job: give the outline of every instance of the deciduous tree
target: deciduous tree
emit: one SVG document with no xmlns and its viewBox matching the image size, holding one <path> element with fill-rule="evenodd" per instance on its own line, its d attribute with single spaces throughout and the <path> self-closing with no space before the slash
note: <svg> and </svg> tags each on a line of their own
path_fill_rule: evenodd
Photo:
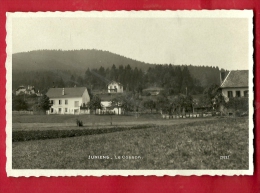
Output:
<svg viewBox="0 0 260 193">
<path fill-rule="evenodd" d="M 39 110 L 41 110 L 45 111 L 50 109 L 51 105 L 49 98 L 47 95 L 42 95 L 44 96 L 39 97 L 38 101 L 38 105 L 37 103 Z"/>
<path fill-rule="evenodd" d="M 143 106 L 151 111 L 152 114 L 152 110 L 156 108 L 156 104 L 155 101 L 151 100 L 153 99 L 149 99 L 143 102 Z"/>
<path fill-rule="evenodd" d="M 20 95 L 18 96 L 13 96 L 12 103 L 12 110 L 18 111 L 22 110 L 26 110 L 28 109 L 28 105 L 26 101 L 24 100 L 24 96 L 20 96 Z"/>
<path fill-rule="evenodd" d="M 205 89 L 203 93 L 203 99 L 204 105 L 209 105 L 213 107 L 211 108 L 217 109 L 221 106 L 219 105 L 224 105 L 225 103 L 224 96 L 222 94 L 221 90 L 218 85 L 214 84 L 210 86 Z"/>
<path fill-rule="evenodd" d="M 111 104 L 112 107 L 117 108 L 118 112 L 119 115 L 119 110 L 122 105 L 122 98 L 120 97 L 116 97 L 112 99 Z"/>
<path fill-rule="evenodd" d="M 101 100 L 98 96 L 94 95 L 96 96 L 92 96 L 94 97 L 87 103 L 87 107 L 90 109 L 95 111 L 95 115 L 96 114 L 96 110 L 98 109 L 102 109 Z"/>
</svg>

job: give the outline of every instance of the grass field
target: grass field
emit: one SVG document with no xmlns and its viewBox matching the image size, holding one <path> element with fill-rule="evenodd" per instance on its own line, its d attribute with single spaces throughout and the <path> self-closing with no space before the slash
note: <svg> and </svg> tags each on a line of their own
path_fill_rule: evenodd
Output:
<svg viewBox="0 0 260 193">
<path fill-rule="evenodd" d="M 248 118 L 229 118 L 193 119 L 163 120 L 158 118 L 144 117 L 137 118 L 129 116 L 130 117 L 113 116 L 115 124 L 124 124 L 124 122 L 136 124 L 142 124 L 146 122 L 155 123 L 159 123 L 147 128 L 135 130 L 131 130 L 102 134 L 66 138 L 13 142 L 12 153 L 12 167 L 15 169 L 248 169 Z M 40 123 L 55 124 L 69 124 L 75 123 L 75 116 L 47 116 L 44 119 L 40 116 L 21 116 L 17 117 L 13 117 L 13 124 L 21 123 L 28 124 L 25 128 L 29 129 L 28 125 Z M 89 156 L 106 156 L 110 159 L 89 159 Z M 95 119 L 103 119 L 103 125 L 109 120 L 109 116 L 97 117 Z M 137 159 L 122 159 L 122 156 L 141 156 Z M 220 159 L 220 156 L 229 156 L 229 159 Z M 85 122 L 88 116 L 80 118 Z M 117 158 L 121 155 L 121 159 L 115 159 L 115 155 Z M 76 127 L 67 125 L 67 128 Z M 30 127 L 37 130 L 37 127 Z M 91 127 L 91 123 L 86 128 Z M 17 130 L 23 129 L 16 127 Z"/>
<path fill-rule="evenodd" d="M 84 127 L 91 128 L 109 126 L 111 126 L 111 116 L 112 118 L 112 125 L 115 126 L 138 125 L 143 124 L 166 125 L 170 125 L 188 123 L 195 122 L 212 119 L 216 118 L 204 118 L 170 119 L 162 119 L 160 114 L 144 114 L 139 117 L 131 116 L 119 116 L 97 115 L 13 115 L 12 121 L 13 126 L 13 130 L 38 130 L 55 129 L 60 130 L 66 128 L 71 129 L 76 128 L 76 119 L 79 119 L 83 121 Z"/>
</svg>

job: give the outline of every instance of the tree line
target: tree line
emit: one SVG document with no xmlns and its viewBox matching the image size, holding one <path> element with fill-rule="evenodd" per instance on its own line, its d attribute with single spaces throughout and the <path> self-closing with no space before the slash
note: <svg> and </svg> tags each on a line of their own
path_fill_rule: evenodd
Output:
<svg viewBox="0 0 260 193">
<path fill-rule="evenodd" d="M 142 92 L 143 89 L 151 87 L 161 87 L 167 91 L 169 95 L 175 95 L 180 93 L 185 94 L 197 94 L 202 93 L 204 89 L 210 85 L 219 83 L 219 69 L 214 67 L 196 67 L 189 65 L 178 66 L 172 65 L 155 65 L 145 70 L 137 67 L 133 68 L 129 65 L 124 66 L 122 65 L 117 66 L 113 65 L 111 67 L 105 68 L 102 66 L 98 68 L 91 69 L 87 68 L 85 72 L 63 71 L 54 70 L 38 72 L 39 71 L 17 72 L 13 72 L 13 88 L 16 88 L 22 85 L 32 85 L 43 94 L 46 93 L 49 88 L 54 87 L 65 87 L 82 86 L 87 87 L 91 90 L 107 90 L 107 84 L 113 80 L 120 82 L 124 86 L 124 90 L 135 92 Z"/>
<path fill-rule="evenodd" d="M 84 79 L 87 84 L 89 88 L 98 90 L 107 89 L 107 85 L 109 81 L 114 80 L 119 82 L 124 85 L 124 90 L 129 91 L 141 93 L 143 89 L 151 87 L 158 87 L 162 88 L 167 91 L 168 95 L 176 95 L 180 93 L 185 94 L 197 94 L 202 92 L 203 88 L 200 84 L 198 80 L 192 77 L 189 71 L 187 66 L 181 67 L 179 66 L 175 67 L 171 65 L 155 65 L 155 67 L 151 67 L 146 71 L 136 68 L 132 69 L 130 65 L 117 67 L 114 65 L 110 68 L 104 69 L 102 66 L 98 69 L 87 69 L 84 76 Z"/>
</svg>

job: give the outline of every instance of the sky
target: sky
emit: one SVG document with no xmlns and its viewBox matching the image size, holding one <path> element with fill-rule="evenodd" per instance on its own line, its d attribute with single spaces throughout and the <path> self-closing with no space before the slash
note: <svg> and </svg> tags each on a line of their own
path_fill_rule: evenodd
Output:
<svg viewBox="0 0 260 193">
<path fill-rule="evenodd" d="M 95 49 L 108 51 L 137 60 L 148 63 L 165 64 L 183 64 L 199 66 L 217 66 L 229 70 L 249 69 L 248 64 L 248 44 L 248 20 L 243 18 L 88 18 L 40 17 L 24 17 L 18 18 L 12 18 L 12 53 L 26 52 L 34 50 L 49 49 L 73 50 L 82 49 Z"/>
</svg>

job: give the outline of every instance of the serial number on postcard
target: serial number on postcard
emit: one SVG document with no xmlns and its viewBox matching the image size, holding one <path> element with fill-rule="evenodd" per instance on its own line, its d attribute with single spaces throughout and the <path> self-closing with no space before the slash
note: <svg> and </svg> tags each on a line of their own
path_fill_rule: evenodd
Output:
<svg viewBox="0 0 260 193">
<path fill-rule="evenodd" d="M 220 156 L 220 158 L 221 160 L 228 159 L 230 158 L 229 154 L 228 156 Z"/>
</svg>

